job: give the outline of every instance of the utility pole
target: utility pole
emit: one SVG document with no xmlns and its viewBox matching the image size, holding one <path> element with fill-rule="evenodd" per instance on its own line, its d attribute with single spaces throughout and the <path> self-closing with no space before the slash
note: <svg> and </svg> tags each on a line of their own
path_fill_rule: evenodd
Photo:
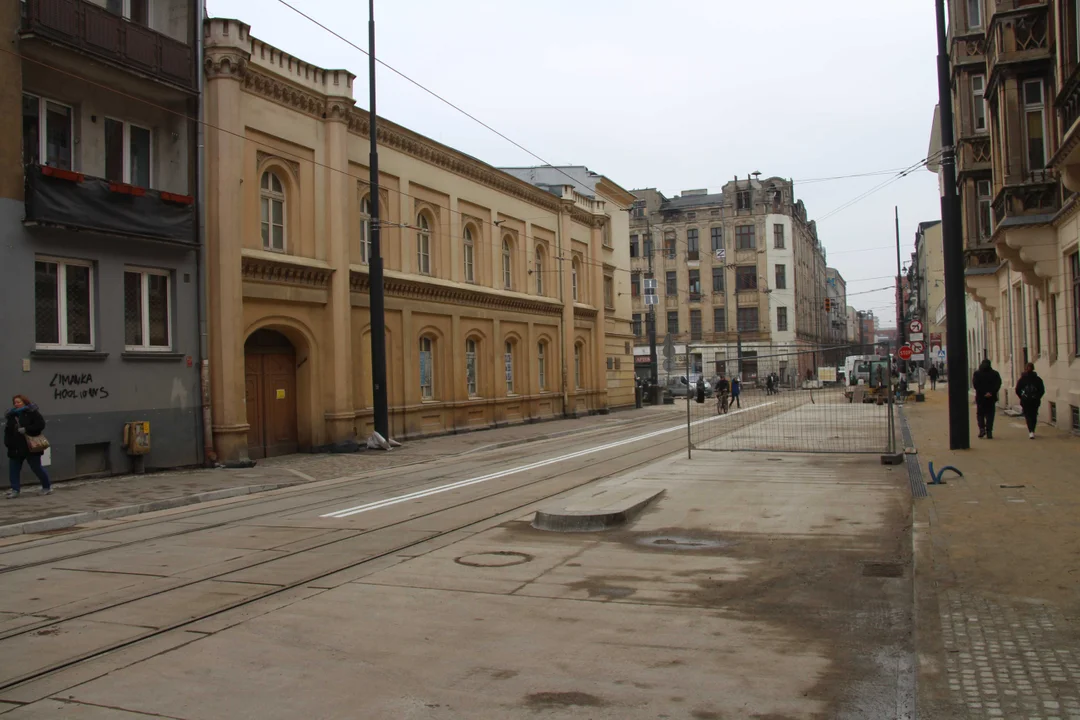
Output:
<svg viewBox="0 0 1080 720">
<path fill-rule="evenodd" d="M 658 386 L 658 361 L 656 345 L 656 327 L 655 304 L 649 306 L 648 324 L 650 355 L 650 366 L 651 382 L 653 387 Z M 648 216 L 648 211 L 642 200 L 647 227 L 648 251 L 648 272 L 651 278 L 655 280 L 653 255 L 655 251 L 651 228 L 651 221 Z"/>
<path fill-rule="evenodd" d="M 897 271 L 896 280 L 896 302 L 897 324 L 897 344 L 896 351 L 906 343 L 906 331 L 904 319 L 902 275 L 901 250 L 898 211 L 898 206 L 894 206 L 895 228 L 896 260 L 896 267 Z"/>
<path fill-rule="evenodd" d="M 369 260 L 369 290 L 371 333 L 372 375 L 375 432 L 385 440 L 390 440 L 388 397 L 386 384 L 387 371 L 385 333 L 385 308 L 383 260 L 381 254 L 379 175 L 377 140 L 375 34 L 374 0 L 369 0 L 369 22 L 368 29 L 369 51 L 369 93 L 370 179 L 371 201 L 370 222 L 371 256 Z"/>
<path fill-rule="evenodd" d="M 936 0 L 936 16 L 938 40 L 938 77 L 942 156 L 940 161 L 943 175 L 941 205 L 947 325 L 946 333 L 950 449 L 968 449 L 970 445 L 970 422 L 968 400 L 965 291 L 964 284 L 963 242 L 960 230 L 960 208 L 957 194 L 952 100 L 946 27 L 945 0 Z"/>
</svg>

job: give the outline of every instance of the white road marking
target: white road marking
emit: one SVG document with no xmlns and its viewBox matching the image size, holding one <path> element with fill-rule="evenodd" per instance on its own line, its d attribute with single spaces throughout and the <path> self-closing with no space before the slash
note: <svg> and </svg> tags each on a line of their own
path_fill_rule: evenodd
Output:
<svg viewBox="0 0 1080 720">
<path fill-rule="evenodd" d="M 686 430 L 687 424 L 680 425 L 617 441 L 537 462 L 489 474 L 361 505 L 332 512 L 319 516 L 325 518 L 343 518 L 413 500 L 524 472 L 645 440 L 669 433 Z M 773 401 L 692 422 L 690 426 L 694 426 L 718 420 L 753 409 L 758 409 L 776 403 Z"/>
<path fill-rule="evenodd" d="M 288 472 L 292 473 L 296 476 L 306 480 L 310 482 L 314 482 L 317 480 L 312 476 L 292 468 L 286 468 Z"/>
</svg>

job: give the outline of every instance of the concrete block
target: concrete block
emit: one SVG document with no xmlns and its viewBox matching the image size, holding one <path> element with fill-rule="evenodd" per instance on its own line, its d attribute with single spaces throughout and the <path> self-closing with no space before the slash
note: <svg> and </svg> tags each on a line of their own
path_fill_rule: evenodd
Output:
<svg viewBox="0 0 1080 720">
<path fill-rule="evenodd" d="M 597 532 L 622 525 L 631 520 L 649 504 L 664 493 L 664 489 L 652 489 L 644 490 L 622 487 L 608 489 L 575 495 L 542 508 L 535 513 L 532 527 L 555 532 Z"/>
</svg>

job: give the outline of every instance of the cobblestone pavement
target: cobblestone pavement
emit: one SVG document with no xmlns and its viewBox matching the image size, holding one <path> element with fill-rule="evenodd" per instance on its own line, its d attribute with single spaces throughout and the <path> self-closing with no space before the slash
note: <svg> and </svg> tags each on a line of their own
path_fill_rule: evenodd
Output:
<svg viewBox="0 0 1080 720">
<path fill-rule="evenodd" d="M 55 493 L 46 497 L 37 496 L 37 486 L 25 485 L 22 496 L 16 500 L 0 499 L 0 526 L 86 511 L 126 506 L 236 487 L 302 483 L 365 474 L 413 463 L 488 449 L 501 445 L 534 441 L 562 434 L 613 431 L 643 423 L 666 421 L 677 423 L 685 420 L 685 406 L 677 403 L 673 406 L 659 406 L 586 417 L 530 424 L 413 440 L 390 452 L 366 451 L 344 454 L 319 454 L 301 453 L 261 460 L 251 469 L 200 468 L 55 483 Z"/>
<path fill-rule="evenodd" d="M 1080 526 L 1076 521 L 1080 498 L 1075 488 L 1080 457 L 1080 439 L 1056 429 L 1040 426 L 1036 442 L 1029 440 L 1022 420 L 999 415 L 993 441 L 977 439 L 973 417 L 971 451 L 949 451 L 946 389 L 928 393 L 927 403 L 909 404 L 906 409 L 924 474 L 929 461 L 937 467 L 954 464 L 965 476 L 948 478 L 944 486 L 930 486 L 928 498 L 915 500 L 916 607 L 918 616 L 916 642 L 919 659 L 919 718 L 1004 718 L 1080 720 L 1080 552 Z"/>
</svg>

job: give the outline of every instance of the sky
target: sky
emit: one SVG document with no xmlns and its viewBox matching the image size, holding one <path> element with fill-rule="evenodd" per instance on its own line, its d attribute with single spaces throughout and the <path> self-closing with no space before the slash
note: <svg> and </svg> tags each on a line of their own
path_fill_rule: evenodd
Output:
<svg viewBox="0 0 1080 720">
<path fill-rule="evenodd" d="M 899 208 L 902 260 L 909 261 L 918 222 L 941 218 L 936 176 L 922 167 L 896 180 L 896 172 L 920 163 L 927 155 L 933 110 L 937 100 L 934 7 L 932 0 L 773 0 L 747 3 L 741 0 L 546 0 L 375 0 L 378 58 L 488 124 L 548 163 L 585 165 L 628 189 L 655 187 L 669 197 L 689 188 L 719 189 L 727 180 L 755 172 L 791 178 L 817 227 L 831 267 L 836 267 L 848 283 L 849 306 L 874 310 L 884 327 L 895 326 L 894 290 L 889 286 L 896 273 L 894 206 Z M 542 161 L 383 67 L 377 74 L 378 114 L 495 166 L 535 165 Z M 291 10 L 283 0 L 206 0 L 210 16 L 237 18 L 251 25 L 252 35 L 314 65 L 352 70 L 357 106 L 368 107 L 367 56 Z M 354 0 L 285 0 L 358 46 L 367 49 L 367 3 Z M 887 181 L 883 187 L 839 212 L 834 211 Z M 817 179 L 884 171 L 890 173 L 823 181 Z"/>
</svg>

